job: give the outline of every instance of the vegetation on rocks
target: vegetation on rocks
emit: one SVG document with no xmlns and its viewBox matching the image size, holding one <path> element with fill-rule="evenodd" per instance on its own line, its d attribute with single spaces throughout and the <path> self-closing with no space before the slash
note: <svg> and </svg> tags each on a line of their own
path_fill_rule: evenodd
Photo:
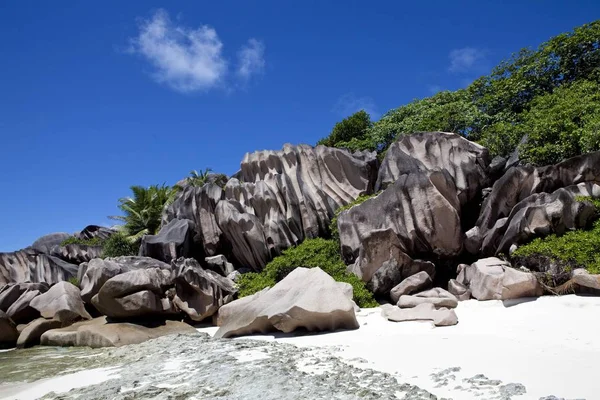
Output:
<svg viewBox="0 0 600 400">
<path fill-rule="evenodd" d="M 138 254 L 139 246 L 139 242 L 131 242 L 124 234 L 120 233 L 115 233 L 105 240 L 103 244 L 102 258 L 125 256 L 134 256 Z"/>
<path fill-rule="evenodd" d="M 367 200 L 376 196 L 380 193 L 379 192 L 374 194 L 362 195 L 346 205 L 339 208 L 335 211 L 334 216 L 331 221 L 329 227 L 331 237 L 334 241 L 339 242 L 339 233 L 337 225 L 338 217 L 340 214 L 342 212 L 349 209 L 354 206 L 362 203 Z"/>
<path fill-rule="evenodd" d="M 375 301 L 372 294 L 361 280 L 353 274 L 346 272 L 346 266 L 339 255 L 339 244 L 333 240 L 326 240 L 322 238 L 307 239 L 298 246 L 285 250 L 282 255 L 275 258 L 269 263 L 261 273 L 249 273 L 241 275 L 238 281 L 240 298 L 251 295 L 267 287 L 271 287 L 281 280 L 297 267 L 303 267 L 310 268 L 319 267 L 339 282 L 345 282 L 351 284 L 353 288 L 353 299 L 359 307 L 374 307 L 378 305 Z"/>
<path fill-rule="evenodd" d="M 103 241 L 101 238 L 97 237 L 92 238 L 88 239 L 81 239 L 77 237 L 73 236 L 71 236 L 65 240 L 59 245 L 64 246 L 65 246 L 73 244 L 79 245 L 92 246 L 101 246 L 103 245 Z"/>
</svg>

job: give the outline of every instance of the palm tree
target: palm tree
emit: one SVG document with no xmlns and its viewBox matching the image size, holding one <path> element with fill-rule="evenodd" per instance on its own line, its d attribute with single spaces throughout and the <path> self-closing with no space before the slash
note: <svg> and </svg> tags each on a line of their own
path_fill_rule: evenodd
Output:
<svg viewBox="0 0 600 400">
<path fill-rule="evenodd" d="M 162 186 L 156 185 L 152 185 L 147 188 L 140 186 L 131 186 L 133 196 L 119 199 L 119 207 L 124 214 L 121 216 L 110 216 L 109 218 L 121 221 L 123 222 L 122 231 L 131 242 L 136 242 L 144 235 L 152 235 L 157 233 L 160 227 L 162 212 L 165 206 L 173 201 L 177 191 L 175 188 L 163 184 Z"/>
<path fill-rule="evenodd" d="M 190 171 L 190 176 L 186 178 L 187 184 L 191 186 L 200 187 L 204 185 L 207 181 L 211 172 L 213 170 L 209 168 L 205 168 L 205 170 L 199 172 L 195 170 Z"/>
</svg>

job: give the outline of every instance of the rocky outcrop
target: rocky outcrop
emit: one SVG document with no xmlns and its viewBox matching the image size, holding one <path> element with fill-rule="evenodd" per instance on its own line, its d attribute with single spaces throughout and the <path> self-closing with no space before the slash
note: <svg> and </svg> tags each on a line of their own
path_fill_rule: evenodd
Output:
<svg viewBox="0 0 600 400">
<path fill-rule="evenodd" d="M 393 288 L 390 292 L 390 298 L 395 305 L 399 300 L 402 295 L 410 295 L 422 291 L 431 287 L 433 283 L 431 278 L 429 274 L 425 271 L 421 271 L 417 273 L 406 278 L 400 283 Z"/>
<path fill-rule="evenodd" d="M 238 292 L 233 281 L 210 270 L 204 270 L 196 260 L 179 258 L 175 264 L 177 275 L 175 279 L 175 295 L 173 303 L 191 319 L 195 321 L 202 321 L 216 313 L 220 307 L 232 301 L 234 296 Z"/>
<path fill-rule="evenodd" d="M 380 167 L 376 186 L 376 190 L 384 189 L 398 180 L 401 176 L 420 171 L 442 170 L 447 172 L 453 179 L 456 193 L 461 205 L 469 203 L 480 195 L 481 189 L 487 186 L 489 182 L 487 171 L 490 160 L 489 153 L 487 149 L 456 134 L 443 132 L 428 132 L 404 135 L 390 146 Z"/>
<path fill-rule="evenodd" d="M 226 277 L 235 272 L 234 266 L 227 260 L 225 256 L 221 255 L 214 256 L 205 258 L 205 264 L 207 269 L 211 270 L 220 274 L 221 275 Z"/>
<path fill-rule="evenodd" d="M 94 258 L 99 258 L 102 254 L 102 246 L 92 246 L 76 244 L 69 244 L 65 246 L 55 246 L 49 250 L 49 255 L 59 259 L 69 264 L 73 264 L 74 267 L 69 266 L 69 271 L 77 267 L 80 263 L 89 261 Z"/>
<path fill-rule="evenodd" d="M 511 168 L 499 179 L 494 184 L 492 190 L 484 203 L 475 227 L 467 233 L 467 250 L 476 255 L 482 248 L 483 241 L 488 237 L 490 230 L 502 229 L 515 206 L 532 195 L 538 193 L 553 193 L 559 189 L 588 182 L 594 184 L 600 183 L 600 151 L 575 157 L 554 165 L 536 168 L 529 166 L 524 166 Z M 596 189 L 589 185 L 587 190 L 593 193 Z M 533 198 L 533 203 L 540 198 Z M 557 200 L 552 198 L 551 203 Z M 527 202 L 522 205 L 532 204 Z"/>
<path fill-rule="evenodd" d="M 471 297 L 471 293 L 468 287 L 454 279 L 450 279 L 448 283 L 448 292 L 452 293 L 460 301 L 469 300 Z"/>
<path fill-rule="evenodd" d="M 96 295 L 92 298 L 91 302 L 102 314 L 112 318 L 132 318 L 146 316 L 163 316 L 176 313 L 170 300 L 165 294 L 166 290 L 173 285 L 173 278 L 170 270 L 157 268 L 132 270 L 115 276 L 107 280 L 102 286 Z"/>
<path fill-rule="evenodd" d="M 595 290 L 600 290 L 600 275 L 596 274 L 590 274 L 585 269 L 580 268 L 574 270 L 572 274 L 572 281 L 581 287 L 590 289 Z"/>
<path fill-rule="evenodd" d="M 278 330 L 287 333 L 299 328 L 304 328 L 310 331 L 321 331 L 341 329 L 357 329 L 358 325 L 354 311 L 355 306 L 352 300 L 352 287 L 348 284 L 335 282 L 331 277 L 319 268 L 309 269 L 298 267 L 273 287 L 256 294 L 250 298 L 244 298 L 233 302 L 221 307 L 218 318 L 220 326 L 214 337 L 226 337 L 239 336 L 262 332 L 263 333 Z"/>
<path fill-rule="evenodd" d="M 175 218 L 161 228 L 157 235 L 146 235 L 142 238 L 139 255 L 154 258 L 168 263 L 181 257 L 191 257 L 193 253 L 194 240 L 193 242 L 195 225 L 191 220 Z"/>
<path fill-rule="evenodd" d="M 80 294 L 80 290 L 69 282 L 63 281 L 54 285 L 45 293 L 38 296 L 31 301 L 30 306 L 38 311 L 43 318 L 50 319 L 54 319 L 64 324 L 68 324 L 79 319 L 92 319 L 86 310 Z"/>
<path fill-rule="evenodd" d="M 88 225 L 81 231 L 74 235 L 80 239 L 85 240 L 96 238 L 96 237 L 102 240 L 106 240 L 117 231 L 110 228 L 98 226 L 99 225 Z"/>
<path fill-rule="evenodd" d="M 438 287 L 412 295 L 401 295 L 397 304 L 399 308 L 411 308 L 416 307 L 422 304 L 431 304 L 436 308 L 456 308 L 458 304 L 458 300 L 454 295 L 443 289 Z"/>
<path fill-rule="evenodd" d="M 385 189 L 381 194 L 343 212 L 338 217 L 338 226 L 342 255 L 347 264 L 355 262 L 368 237 L 375 231 L 392 230 L 400 240 L 400 250 L 411 257 L 418 258 L 424 255 L 428 257 L 455 257 L 462 251 L 463 239 L 460 217 L 460 205 L 453 179 L 447 172 L 437 171 L 429 172 L 417 171 L 400 176 L 397 181 Z"/>
<path fill-rule="evenodd" d="M 0 309 L 0 349 L 2 349 L 14 347 L 18 338 L 19 334 L 13 321 Z"/>
<path fill-rule="evenodd" d="M 42 334 L 49 330 L 54 329 L 61 328 L 62 324 L 60 321 L 52 319 L 39 318 L 27 324 L 27 325 L 20 333 L 17 340 L 16 345 L 17 348 L 22 348 L 31 347 L 40 344 L 40 338 Z"/>
<path fill-rule="evenodd" d="M 407 308 L 401 309 L 395 306 L 388 304 L 382 305 L 382 316 L 388 320 L 394 322 L 417 321 L 432 321 L 435 326 L 447 326 L 456 325 L 458 321 L 457 315 L 453 309 L 443 308 L 436 308 L 433 304 L 423 303 L 411 308 Z"/>
<path fill-rule="evenodd" d="M 6 310 L 6 315 L 16 324 L 27 323 L 40 316 L 40 313 L 30 305 L 33 299 L 42 293 L 38 290 L 29 290 L 21 294 L 19 298 Z"/>
<path fill-rule="evenodd" d="M 124 322 L 108 322 L 106 317 L 101 317 L 88 321 L 79 322 L 65 328 L 53 329 L 48 331 L 41 335 L 40 341 L 42 345 L 57 346 L 85 346 L 94 348 L 107 347 L 117 347 L 125 345 L 140 343 L 152 339 L 167 335 L 175 334 L 196 333 L 195 329 L 189 325 L 178 321 L 162 320 L 155 321 L 147 324 Z"/>
<path fill-rule="evenodd" d="M 46 283 L 18 283 L 14 284 L 10 284 L 6 285 L 0 289 L 0 310 L 6 312 L 11 305 L 17 301 L 22 294 L 28 291 L 36 290 L 42 293 L 46 292 L 49 288 L 49 285 Z"/>
<path fill-rule="evenodd" d="M 528 297 L 535 297 L 543 295 L 543 290 L 536 277 L 531 273 L 520 271 L 510 267 L 509 263 L 494 257 L 481 259 L 467 267 L 463 268 L 457 277 L 457 281 L 461 284 L 469 288 L 473 297 L 479 300 L 504 300 Z"/>
</svg>

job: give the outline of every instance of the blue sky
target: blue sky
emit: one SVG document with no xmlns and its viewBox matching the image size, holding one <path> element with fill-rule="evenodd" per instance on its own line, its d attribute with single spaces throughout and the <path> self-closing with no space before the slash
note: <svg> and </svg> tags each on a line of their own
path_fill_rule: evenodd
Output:
<svg viewBox="0 0 600 400">
<path fill-rule="evenodd" d="M 523 47 L 535 47 L 550 37 L 600 16 L 600 1 L 431 1 L 427 2 L 389 1 L 255 1 L 189 1 L 167 2 L 145 1 L 70 1 L 48 2 L 23 0 L 0 2 L 0 133 L 3 153 L 0 157 L 1 211 L 0 252 L 25 247 L 41 235 L 57 231 L 74 232 L 89 224 L 111 224 L 105 216 L 117 214 L 117 198 L 129 195 L 130 185 L 173 184 L 194 169 L 210 168 L 228 174 L 235 173 L 245 152 L 263 149 L 279 149 L 286 142 L 315 144 L 339 120 L 362 107 L 377 117 L 392 108 L 442 89 L 455 89 L 488 72 L 493 65 Z"/>
</svg>

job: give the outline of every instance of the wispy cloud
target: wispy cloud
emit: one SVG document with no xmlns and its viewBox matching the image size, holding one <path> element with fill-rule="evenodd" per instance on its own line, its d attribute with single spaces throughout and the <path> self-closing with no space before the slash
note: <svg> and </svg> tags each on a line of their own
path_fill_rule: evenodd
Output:
<svg viewBox="0 0 600 400">
<path fill-rule="evenodd" d="M 228 61 L 223 54 L 223 44 L 214 28 L 207 25 L 202 25 L 196 28 L 192 28 L 173 22 L 165 10 L 159 9 L 149 18 L 140 20 L 138 36 L 130 39 L 130 52 L 141 55 L 151 63 L 153 67 L 152 76 L 156 81 L 182 93 L 199 92 L 206 91 L 219 86 L 227 86 L 225 82 L 228 74 Z M 239 51 L 241 63 L 237 74 L 245 80 L 264 68 L 264 44 L 254 39 L 250 39 L 248 43 Z"/>
<path fill-rule="evenodd" d="M 433 84 L 429 84 L 431 85 L 427 85 L 427 89 L 431 95 L 433 95 L 443 90 L 443 88 L 439 85 Z"/>
<path fill-rule="evenodd" d="M 474 71 L 478 72 L 487 67 L 487 58 L 486 51 L 484 50 L 471 47 L 466 47 L 452 50 L 449 55 L 450 63 L 449 70 L 450 72 L 459 73 L 470 72 Z"/>
<path fill-rule="evenodd" d="M 371 97 L 357 97 L 352 93 L 348 93 L 341 96 L 334 105 L 332 111 L 344 117 L 346 117 L 358 111 L 363 110 L 370 114 L 371 118 L 376 120 L 379 116 L 376 105 Z"/>
<path fill-rule="evenodd" d="M 251 76 L 263 73 L 265 66 L 264 51 L 265 53 L 265 46 L 262 42 L 257 40 L 258 39 L 251 38 L 246 45 L 241 48 L 238 53 L 238 62 L 237 75 L 244 80 L 248 80 Z"/>
</svg>

